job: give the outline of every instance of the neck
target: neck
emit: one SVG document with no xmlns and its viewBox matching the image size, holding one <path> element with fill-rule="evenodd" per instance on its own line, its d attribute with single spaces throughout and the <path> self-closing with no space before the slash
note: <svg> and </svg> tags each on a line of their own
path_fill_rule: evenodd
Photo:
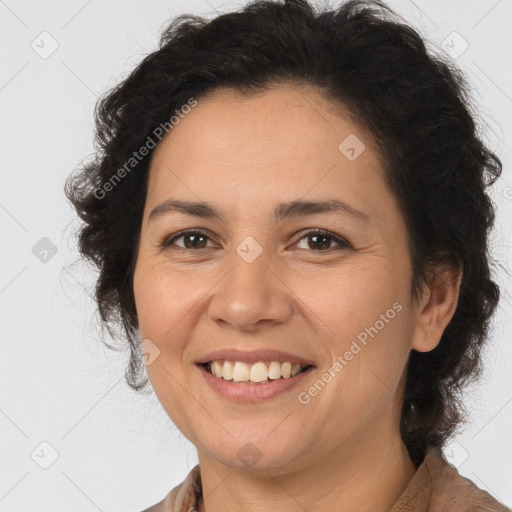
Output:
<svg viewBox="0 0 512 512">
<path fill-rule="evenodd" d="M 417 469 L 410 457 L 397 431 L 394 436 L 383 436 L 374 431 L 362 442 L 342 444 L 328 455 L 310 456 L 306 464 L 294 464 L 292 468 L 281 468 L 277 471 L 270 468 L 256 472 L 250 470 L 227 467 L 205 453 L 198 451 L 203 491 L 199 512 L 222 512 L 229 510 L 294 512 L 301 509 L 316 512 L 340 509 L 341 503 L 344 512 L 387 512 L 404 491 Z"/>
</svg>

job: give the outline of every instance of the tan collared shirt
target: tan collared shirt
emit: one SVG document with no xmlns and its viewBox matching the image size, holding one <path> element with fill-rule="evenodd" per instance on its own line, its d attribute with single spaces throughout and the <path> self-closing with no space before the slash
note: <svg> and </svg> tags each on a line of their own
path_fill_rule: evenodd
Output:
<svg viewBox="0 0 512 512">
<path fill-rule="evenodd" d="M 431 448 L 406 488 L 389 512 L 511 512 L 512 510 L 475 485 L 472 481 L 459 474 L 456 468 L 447 462 L 439 448 Z M 196 465 L 189 473 L 184 481 L 171 490 L 165 499 L 142 512 L 194 512 L 198 510 L 198 501 L 202 493 L 199 465 Z"/>
</svg>

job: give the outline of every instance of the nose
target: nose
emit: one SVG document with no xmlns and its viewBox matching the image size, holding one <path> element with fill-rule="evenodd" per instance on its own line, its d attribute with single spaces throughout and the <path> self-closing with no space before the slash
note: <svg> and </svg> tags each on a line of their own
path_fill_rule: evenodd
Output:
<svg viewBox="0 0 512 512">
<path fill-rule="evenodd" d="M 235 252 L 232 258 L 232 265 L 230 269 L 215 289 L 215 293 L 209 303 L 209 318 L 217 323 L 228 324 L 240 330 L 253 331 L 261 328 L 266 325 L 285 323 L 293 314 L 294 310 L 292 298 L 293 294 L 286 285 L 282 276 L 272 268 L 277 266 L 272 264 L 264 251 L 256 260 L 249 263 Z"/>
</svg>

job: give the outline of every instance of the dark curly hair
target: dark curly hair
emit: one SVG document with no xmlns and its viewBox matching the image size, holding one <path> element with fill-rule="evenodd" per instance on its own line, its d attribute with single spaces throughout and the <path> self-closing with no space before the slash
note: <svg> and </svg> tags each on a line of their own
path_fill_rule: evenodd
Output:
<svg viewBox="0 0 512 512">
<path fill-rule="evenodd" d="M 315 87 L 335 104 L 342 105 L 378 146 L 388 182 L 399 202 L 407 226 L 412 268 L 411 297 L 415 300 L 430 271 L 442 263 L 458 264 L 463 273 L 457 308 L 437 347 L 426 354 L 412 350 L 408 361 L 400 423 L 401 436 L 415 465 L 420 465 L 429 446 L 442 447 L 467 417 L 461 398 L 462 387 L 481 375 L 481 351 L 489 333 L 490 321 L 499 301 L 499 288 L 491 279 L 488 237 L 495 220 L 494 207 L 485 189 L 501 176 L 501 160 L 483 144 L 475 125 L 477 115 L 464 74 L 446 57 L 428 50 L 421 36 L 381 1 L 350 0 L 333 10 L 318 11 L 305 0 L 287 0 L 283 2 L 255 1 L 238 11 L 210 19 L 184 14 L 172 20 L 161 36 L 159 49 L 145 57 L 131 74 L 99 100 L 95 109 L 96 133 L 95 156 L 66 179 L 65 192 L 83 222 L 78 235 L 79 252 L 99 270 L 95 294 L 103 325 L 115 339 L 111 326 L 120 326 L 122 343 L 129 343 L 130 359 L 124 375 L 130 388 L 144 393 L 148 382 L 141 357 L 133 279 L 152 150 L 114 184 L 112 179 L 155 132 L 155 127 L 162 126 L 192 98 L 198 99 L 217 88 L 229 88 L 248 96 L 282 83 Z"/>
</svg>

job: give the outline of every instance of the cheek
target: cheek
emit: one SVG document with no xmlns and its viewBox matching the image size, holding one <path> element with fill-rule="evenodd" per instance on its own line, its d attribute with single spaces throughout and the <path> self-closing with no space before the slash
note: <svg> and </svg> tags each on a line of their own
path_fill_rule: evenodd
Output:
<svg viewBox="0 0 512 512">
<path fill-rule="evenodd" d="M 339 410 L 359 410 L 362 404 L 378 406 L 392 396 L 397 387 L 410 350 L 410 335 L 408 307 L 410 291 L 407 272 L 393 273 L 390 267 L 369 264 L 358 268 L 344 269 L 326 279 L 322 294 L 310 283 L 306 284 L 310 295 L 309 303 L 315 314 L 311 318 L 317 318 L 318 330 L 324 333 L 322 344 L 328 351 L 333 361 L 341 362 L 343 369 L 338 365 L 335 380 L 337 384 L 332 388 L 333 400 L 344 404 Z"/>
<path fill-rule="evenodd" d="M 199 322 L 204 307 L 205 293 L 214 285 L 201 275 L 197 275 L 193 278 L 166 265 L 140 265 L 136 270 L 134 277 L 134 290 L 139 321 L 141 340 L 150 340 L 149 346 L 159 355 L 146 369 L 151 384 L 168 413 L 174 416 L 176 410 L 181 410 L 181 397 L 190 377 L 187 369 L 192 360 L 189 351 L 190 339 Z"/>
<path fill-rule="evenodd" d="M 334 272 L 329 272 L 325 277 L 296 281 L 297 293 L 314 313 L 327 336 L 335 339 L 344 340 L 355 338 L 378 321 L 381 326 L 380 315 L 386 315 L 387 311 L 391 309 L 388 316 L 392 317 L 390 323 L 397 323 L 395 319 L 399 317 L 392 305 L 397 302 L 403 306 L 408 290 L 404 276 L 396 275 L 391 272 L 390 265 L 380 258 L 368 258 L 340 268 Z"/>
<path fill-rule="evenodd" d="M 141 262 L 136 268 L 134 276 L 134 292 L 139 322 L 140 340 L 149 340 L 154 354 L 151 364 L 146 366 L 146 371 L 152 387 L 164 409 L 180 430 L 186 431 L 188 418 L 184 404 L 186 400 L 187 376 L 182 364 L 184 351 L 194 319 L 194 306 L 201 294 L 189 281 L 179 278 L 179 274 L 164 271 L 161 267 L 148 265 Z"/>
<path fill-rule="evenodd" d="M 188 313 L 192 313 L 201 296 L 204 291 L 189 280 L 180 278 L 179 273 L 167 271 L 157 266 L 152 267 L 142 264 L 136 268 L 134 279 L 134 293 L 141 334 L 144 337 L 154 338 L 156 343 L 163 343 L 167 335 L 171 335 L 174 330 L 179 331 L 181 321 L 185 319 Z"/>
</svg>

